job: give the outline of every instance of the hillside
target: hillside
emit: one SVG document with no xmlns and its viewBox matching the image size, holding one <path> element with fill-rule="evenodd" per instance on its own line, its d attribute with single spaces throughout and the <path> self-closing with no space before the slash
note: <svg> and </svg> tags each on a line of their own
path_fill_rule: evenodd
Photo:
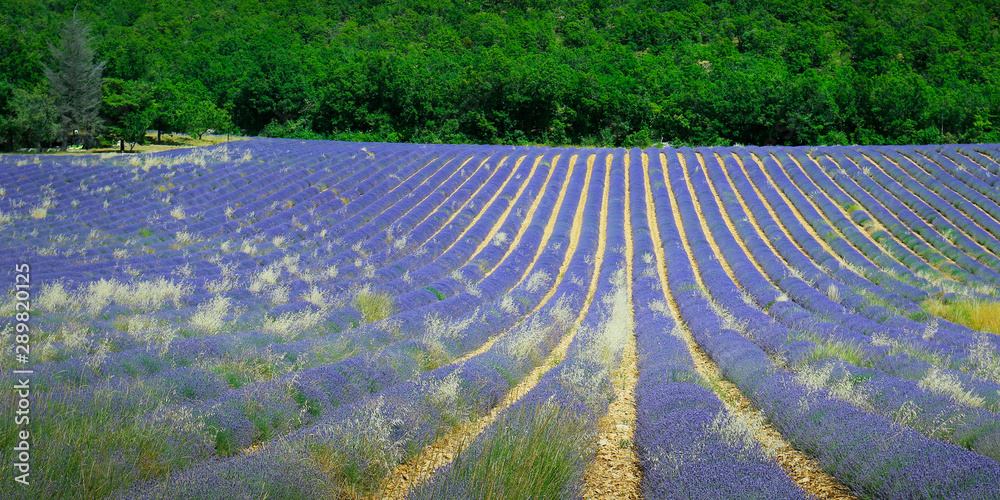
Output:
<svg viewBox="0 0 1000 500">
<path fill-rule="evenodd" d="M 303 138 L 431 143 L 558 144 L 644 147 L 661 141 L 679 145 L 923 144 L 1000 141 L 1000 6 L 971 0 L 922 1 L 642 1 L 428 0 L 414 1 L 94 0 L 84 2 L 5 0 L 0 6 L 0 116 L 11 118 L 13 88 L 29 91 L 44 81 L 40 65 L 53 63 L 46 44 L 59 40 L 59 30 L 76 5 L 79 17 L 91 24 L 97 58 L 107 62 L 104 76 L 114 79 L 106 93 L 132 89 L 143 97 L 131 109 L 106 110 L 112 122 L 155 103 L 161 127 L 177 127 L 178 111 L 217 110 L 244 133 Z M 9 122 L 0 131 L 9 144 Z"/>
</svg>

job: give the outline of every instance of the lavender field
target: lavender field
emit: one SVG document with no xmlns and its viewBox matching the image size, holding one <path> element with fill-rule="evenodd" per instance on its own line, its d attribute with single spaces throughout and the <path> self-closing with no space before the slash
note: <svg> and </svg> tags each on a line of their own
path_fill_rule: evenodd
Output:
<svg viewBox="0 0 1000 500">
<path fill-rule="evenodd" d="M 0 156 L 0 265 L 6 293 L 0 296 L 4 354 L 0 359 L 0 458 L 5 466 L 0 498 L 241 499 L 349 498 L 1000 499 L 1000 145 L 615 149 L 353 143 L 256 138 L 213 147 L 131 156 Z"/>
</svg>

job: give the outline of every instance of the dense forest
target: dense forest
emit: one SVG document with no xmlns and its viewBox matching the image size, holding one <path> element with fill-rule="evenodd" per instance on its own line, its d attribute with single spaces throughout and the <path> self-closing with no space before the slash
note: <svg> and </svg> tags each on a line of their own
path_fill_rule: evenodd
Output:
<svg viewBox="0 0 1000 500">
<path fill-rule="evenodd" d="M 505 0 L 3 0 L 0 4 L 0 136 L 5 147 L 31 142 L 23 119 L 27 104 L 53 100 L 44 68 L 54 65 L 53 50 L 73 12 L 88 24 L 95 61 L 104 61 L 101 112 L 105 142 L 129 127 L 200 133 L 210 129 L 268 136 L 400 142 L 606 145 L 853 144 L 1000 142 L 1000 2 L 967 0 L 601 0 L 575 1 Z"/>
</svg>

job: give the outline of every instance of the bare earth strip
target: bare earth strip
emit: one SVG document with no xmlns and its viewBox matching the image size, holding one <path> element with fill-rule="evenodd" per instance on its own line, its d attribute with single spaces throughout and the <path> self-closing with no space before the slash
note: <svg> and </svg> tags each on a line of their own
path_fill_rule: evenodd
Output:
<svg viewBox="0 0 1000 500">
<path fill-rule="evenodd" d="M 971 236 L 947 217 L 942 214 L 931 205 L 931 208 L 938 216 L 947 221 L 959 232 L 971 240 L 973 244 L 981 249 L 986 253 L 990 255 L 995 255 L 991 251 L 987 249 L 974 240 Z M 907 207 L 919 218 L 940 235 L 950 244 L 958 249 L 958 246 L 951 242 L 951 239 L 946 237 L 929 222 L 926 220 L 911 207 L 894 196 L 891 190 L 886 188 L 882 187 L 897 201 Z M 884 170 L 878 163 L 868 156 L 859 152 L 860 154 L 888 178 L 901 185 L 900 183 L 887 173 Z M 890 159 L 883 156 L 887 160 L 897 166 L 903 173 L 905 175 L 909 176 L 897 163 Z M 930 206 L 930 204 L 921 199 L 921 201 Z M 909 177 L 919 184 L 920 183 L 911 177 Z M 962 251 L 962 253 L 968 253 L 963 251 Z M 960 247 L 958 251 L 961 251 Z M 915 198 L 916 194 L 914 194 Z"/>
<path fill-rule="evenodd" d="M 734 384 L 723 378 L 720 370 L 711 359 L 697 344 L 681 317 L 679 309 L 669 288 L 665 257 L 651 197 L 647 197 L 647 212 L 654 249 L 658 262 L 657 268 L 664 296 L 686 343 L 696 369 L 705 379 L 711 381 L 728 411 L 740 415 L 757 424 L 758 434 L 754 437 L 774 451 L 776 461 L 796 483 L 808 493 L 820 499 L 857 499 L 847 487 L 821 469 L 815 460 L 792 447 L 739 390 Z M 678 220 L 678 228 L 683 245 L 688 251 L 688 259 L 692 260 L 685 234 Z M 648 170 L 645 176 L 646 189 L 650 189 Z M 670 183 L 664 168 L 664 181 L 670 190 Z M 672 205 L 676 204 L 671 190 L 670 196 Z M 700 276 L 695 267 L 695 276 Z"/>
<path fill-rule="evenodd" d="M 635 500 L 640 499 L 641 472 L 634 444 L 634 437 L 636 420 L 635 391 L 638 375 L 635 332 L 634 327 L 624 348 L 620 365 L 613 375 L 615 398 L 604 417 L 598 423 L 598 450 L 594 460 L 584 474 L 583 498 L 613 498 Z M 633 284 L 633 249 L 630 206 L 629 154 L 625 154 L 625 202 L 624 230 L 626 245 L 626 279 L 630 312 L 634 311 L 631 292 Z M 644 153 L 642 157 L 644 170 L 648 164 L 648 159 Z"/>
<path fill-rule="evenodd" d="M 772 281 L 755 257 L 746 246 L 746 244 L 737 231 L 734 224 L 713 183 L 708 175 L 704 162 L 699 155 L 700 164 L 706 175 L 708 186 L 718 206 L 723 219 L 729 231 L 748 259 L 751 263 L 759 272 L 761 276 L 777 288 L 777 284 Z M 735 277 L 727 261 L 724 267 L 733 279 L 734 283 L 740 283 Z M 720 254 L 713 237 L 709 241 L 718 255 Z M 697 198 L 695 195 L 696 204 L 700 206 Z"/>
<path fill-rule="evenodd" d="M 594 159 L 593 154 L 588 160 L 588 164 L 583 191 L 574 214 L 574 221 L 570 236 L 570 241 L 562 263 L 560 267 L 560 271 L 553 284 L 529 315 L 538 311 L 553 297 L 560 284 L 571 261 L 579 241 L 582 228 L 582 213 L 588 197 L 587 187 L 591 178 L 591 169 Z M 568 186 L 568 181 L 564 185 L 556 204 L 557 208 L 553 213 L 548 222 L 541 242 L 534 258 L 515 286 L 515 287 L 527 278 L 545 247 L 551 235 L 563 202 Z M 461 363 L 488 351 L 504 335 L 495 335 L 477 349 L 455 360 L 454 363 Z M 570 161 L 569 169 L 566 175 L 567 179 L 571 178 L 577 158 L 575 154 Z"/>
<path fill-rule="evenodd" d="M 842 268 L 853 269 L 857 266 L 850 265 L 822 239 L 797 208 L 778 187 L 769 174 L 762 162 L 755 154 L 751 153 L 752 157 L 767 180 L 772 187 L 792 213 L 799 223 L 814 240 L 822 247 L 824 251 L 835 259 Z M 821 267 L 814 257 L 803 249 L 800 245 L 793 237 L 782 221 L 776 217 L 776 214 L 768 201 L 757 188 L 753 180 L 749 180 L 764 204 L 775 219 L 776 224 L 780 227 L 787 237 L 791 241 L 811 260 L 820 267 Z M 750 178 L 747 172 L 748 179 Z"/>
<path fill-rule="evenodd" d="M 447 252 L 464 237 L 467 232 L 478 222 L 489 206 L 491 206 L 504 190 L 519 169 L 521 164 L 527 157 L 527 155 L 519 157 L 507 177 L 488 202 L 481 208 L 477 214 L 461 233 L 442 253 L 443 254 Z M 486 241 L 490 239 L 496 231 L 498 231 L 510 210 L 507 210 L 503 217 L 499 218 Z M 511 202 L 512 207 L 527 185 L 527 181 L 525 181 Z M 498 172 L 508 157 L 505 157 L 495 168 Z M 460 214 L 460 210 L 454 212 L 448 222 L 449 223 Z M 534 166 L 526 178 L 530 179 L 534 172 Z M 476 193 L 489 183 L 487 182 L 478 188 Z M 536 159 L 535 166 L 539 160 Z M 473 254 L 478 254 L 479 250 Z M 446 223 L 442 228 L 447 226 Z M 474 196 L 469 199 L 472 200 Z"/>
<path fill-rule="evenodd" d="M 499 172 L 509 156 L 504 156 L 497 164 L 489 176 L 468 198 L 458 209 L 453 211 L 447 221 L 441 225 L 439 230 L 429 237 L 428 240 L 432 238 L 442 231 L 472 202 L 484 187 L 488 185 L 495 175 Z M 459 237 L 447 247 L 443 254 L 458 242 L 465 233 L 473 224 L 477 218 L 463 231 Z M 501 192 L 503 188 L 514 174 L 517 168 L 513 168 L 510 173 L 496 193 Z M 457 192 L 463 188 L 473 176 L 475 171 L 454 191 Z M 496 196 L 494 196 L 490 201 L 480 208 L 480 214 L 487 209 L 491 204 Z M 477 167 L 477 170 L 487 164 L 489 157 Z M 424 222 L 428 218 L 433 216 L 432 212 L 420 222 Z"/>
<path fill-rule="evenodd" d="M 981 226 L 967 213 L 959 207 L 950 202 L 940 195 L 937 195 L 966 217 L 974 225 L 996 238 L 997 236 L 987 229 Z M 940 186 L 952 193 L 971 205 L 979 207 L 976 203 L 968 199 L 961 193 L 944 184 L 939 182 Z M 933 179 L 937 182 L 933 175 L 925 170 L 921 165 L 907 156 L 907 155 L 900 151 L 899 154 L 908 159 L 921 171 Z M 899 169 L 916 182 L 922 185 L 930 191 L 935 191 L 926 185 L 907 171 L 901 168 Z M 984 210 L 980 209 L 982 214 L 996 224 L 1000 224 L 990 213 Z M 931 163 L 936 163 L 934 161 L 915 151 L 913 152 Z M 972 187 L 967 185 L 962 181 L 956 177 L 955 180 L 974 190 Z M 886 158 L 898 166 L 900 165 L 887 157 Z"/>
<path fill-rule="evenodd" d="M 506 219 L 513 210 L 517 202 L 525 191 L 537 168 L 543 156 L 540 154 L 535 159 L 531 169 L 508 207 L 498 219 L 489 233 L 478 246 L 476 250 L 473 254 L 473 258 L 485 249 L 492 241 Z M 554 167 L 550 167 L 546 179 L 536 195 L 536 199 L 533 203 L 529 213 L 523 220 L 530 223 L 530 217 L 545 191 L 554 171 Z M 519 231 L 514 240 L 510 245 L 507 252 L 501 261 L 507 257 L 520 240 L 521 235 Z M 558 155 L 553 159 L 552 164 L 555 165 L 558 160 Z M 527 226 L 523 222 L 522 229 Z M 494 197 L 494 199 L 499 195 L 499 191 Z"/>
<path fill-rule="evenodd" d="M 962 268 L 954 260 L 941 252 L 935 246 L 931 244 L 919 233 L 900 221 L 899 226 L 908 229 L 907 233 L 918 240 L 946 261 L 957 267 Z M 940 267 L 931 263 L 914 251 L 912 247 L 906 244 L 890 231 L 886 230 L 884 232 L 903 247 L 908 249 L 915 255 L 919 257 L 939 272 L 943 278 L 954 281 L 949 274 L 945 273 Z M 869 194 L 876 204 L 891 215 L 893 212 L 886 207 L 880 200 L 870 193 L 842 169 L 832 156 L 825 155 L 828 159 L 840 168 L 844 173 L 845 177 L 859 189 Z M 858 200 L 844 190 L 845 193 L 859 206 L 863 206 Z M 849 158 L 845 157 L 847 160 L 860 169 L 859 165 Z M 877 222 L 881 229 L 885 229 L 883 225 L 872 216 L 872 220 Z M 824 173 L 832 182 L 837 183 L 824 170 Z M 810 156 L 815 163 L 816 159 Z M 915 214 L 914 215 L 919 218 L 919 215 Z M 868 215 L 871 215 L 870 210 Z"/>
<path fill-rule="evenodd" d="M 721 170 L 726 178 L 731 190 L 745 213 L 747 221 L 753 226 L 761 240 L 766 244 L 773 254 L 787 264 L 782 256 L 773 245 L 770 239 L 759 225 L 751 210 L 736 187 L 725 167 L 722 157 L 715 153 L 719 162 L 722 167 Z M 737 162 L 742 163 L 739 158 L 733 155 Z"/>
<path fill-rule="evenodd" d="M 412 488 L 421 484 L 430 478 L 437 469 L 450 463 L 461 449 L 466 447 L 491 424 L 496 420 L 503 411 L 515 403 L 536 386 L 540 378 L 563 359 L 568 348 L 593 299 L 605 250 L 605 240 L 600 238 L 596 253 L 594 267 L 587 298 L 570 331 L 560 341 L 547 358 L 531 372 L 515 387 L 508 392 L 503 400 L 486 415 L 455 429 L 426 447 L 417 456 L 396 468 L 391 475 L 389 481 L 375 497 L 383 499 L 403 499 Z M 606 233 L 607 221 L 607 205 L 610 183 L 606 182 L 604 186 L 601 211 L 600 234 Z M 606 160 L 606 177 L 610 175 L 611 155 Z"/>
<path fill-rule="evenodd" d="M 794 157 L 789 154 L 789 158 L 799 169 L 816 187 L 827 199 L 841 214 L 846 219 L 853 222 L 849 213 L 831 198 L 829 194 L 813 179 L 813 175 Z M 873 245 L 884 254 L 894 259 L 906 268 L 906 264 L 899 258 L 889 251 L 868 232 L 864 230 L 859 231 L 868 242 Z M 855 248 L 860 252 L 860 248 L 844 236 L 840 229 L 834 226 L 826 214 L 821 211 L 814 205 L 826 221 L 846 240 Z M 814 175 L 826 175 L 831 184 L 835 184 L 832 179 L 822 168 L 815 159 L 810 156 L 815 168 L 819 173 Z M 936 269 L 938 268 L 922 257 L 911 251 L 911 254 L 922 261 L 929 266 Z M 892 234 L 885 230 L 888 237 L 892 239 L 903 248 L 908 248 Z M 841 190 L 851 201 L 859 207 L 863 206 L 855 198 L 845 191 Z"/>
<path fill-rule="evenodd" d="M 858 254 L 864 259 L 867 265 L 874 269 L 881 269 L 877 264 L 870 259 L 852 242 L 846 238 L 839 228 L 835 226 L 827 216 L 805 191 L 801 190 L 789 174 L 784 165 L 771 153 L 771 158 L 792 184 L 797 189 L 801 192 L 805 201 L 822 219 L 836 235 L 840 239 L 856 250 Z M 829 246 L 824 238 L 817 233 L 814 227 L 808 225 L 809 230 L 825 249 L 830 253 L 835 251 Z M 777 184 L 765 169 L 765 174 L 772 185 L 780 194 L 781 192 Z M 804 217 L 800 217 L 800 222 L 804 225 L 808 224 Z M 797 165 L 799 164 L 789 154 L 789 158 Z M 789 203 L 791 202 L 782 194 L 783 198 Z M 797 208 L 793 212 L 800 214 Z M 854 266 L 850 269 L 856 269 L 858 266 Z M 763 165 L 760 169 L 764 170 Z"/>
</svg>

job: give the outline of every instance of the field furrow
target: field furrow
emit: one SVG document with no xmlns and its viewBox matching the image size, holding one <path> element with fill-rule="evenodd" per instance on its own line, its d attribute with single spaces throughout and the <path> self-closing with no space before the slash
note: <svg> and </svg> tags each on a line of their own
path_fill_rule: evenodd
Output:
<svg viewBox="0 0 1000 500">
<path fill-rule="evenodd" d="M 1000 473 L 1000 152 L 995 145 L 842 147 L 594 148 L 356 143 L 255 138 L 222 146 L 130 156 L 0 156 L 0 262 L 10 283 L 0 299 L 0 333 L 13 354 L 0 358 L 0 386 L 13 387 L 0 402 L 0 461 L 30 470 L 30 484 L 9 480 L 0 485 L 0 497 L 13 499 L 542 498 L 716 499 L 749 498 L 995 499 Z"/>
</svg>

